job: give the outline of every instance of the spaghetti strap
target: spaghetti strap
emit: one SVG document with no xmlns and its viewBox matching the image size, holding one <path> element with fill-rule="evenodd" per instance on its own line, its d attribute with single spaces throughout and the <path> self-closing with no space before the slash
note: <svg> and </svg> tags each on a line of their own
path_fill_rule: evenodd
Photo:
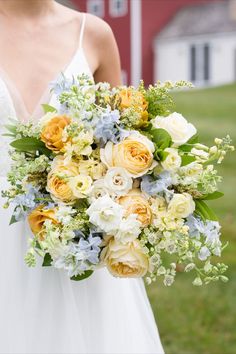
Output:
<svg viewBox="0 0 236 354">
<path fill-rule="evenodd" d="M 84 32 L 86 19 L 86 15 L 84 12 L 83 14 L 81 26 L 80 32 L 79 43 L 79 48 L 82 48 L 82 44 Z"/>
</svg>

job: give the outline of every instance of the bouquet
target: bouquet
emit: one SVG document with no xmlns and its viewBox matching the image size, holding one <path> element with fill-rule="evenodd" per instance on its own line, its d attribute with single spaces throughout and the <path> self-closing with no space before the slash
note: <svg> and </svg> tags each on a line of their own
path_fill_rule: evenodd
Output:
<svg viewBox="0 0 236 354">
<path fill-rule="evenodd" d="M 213 165 L 222 162 L 227 151 L 233 150 L 229 136 L 222 139 L 216 138 L 214 146 L 208 147 L 200 143 L 196 128 L 179 113 L 174 112 L 171 90 L 191 86 L 187 81 L 159 83 L 145 87 L 142 81 L 138 88 L 121 86 L 112 89 L 108 83 L 95 83 L 88 77 L 84 75 L 69 80 L 62 76 L 53 89 L 58 101 L 58 108 L 43 104 L 45 114 L 38 123 L 21 123 L 11 120 L 7 128 L 12 141 L 10 151 L 11 169 L 7 176 L 11 187 L 2 194 L 7 200 L 5 206 L 14 205 L 11 224 L 27 218 L 32 234 L 29 230 L 29 248 L 24 260 L 28 266 L 34 267 L 40 255 L 43 266 L 51 266 L 66 271 L 71 280 L 81 280 L 88 277 L 100 267 L 106 267 L 114 277 L 145 277 L 148 284 L 162 276 L 165 285 L 169 286 L 175 281 L 176 265 L 181 264 L 185 272 L 195 271 L 193 285 L 201 285 L 217 280 L 227 281 L 225 264 L 211 261 L 220 255 L 225 246 L 220 239 L 220 225 L 212 209 L 208 205 L 206 201 L 222 197 L 222 193 L 217 190 L 221 179 Z"/>
</svg>

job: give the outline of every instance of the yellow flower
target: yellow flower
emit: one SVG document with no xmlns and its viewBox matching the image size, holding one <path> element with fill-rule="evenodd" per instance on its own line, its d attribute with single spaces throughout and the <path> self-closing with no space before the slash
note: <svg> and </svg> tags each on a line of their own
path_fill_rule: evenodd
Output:
<svg viewBox="0 0 236 354">
<path fill-rule="evenodd" d="M 124 244 L 118 242 L 113 238 L 108 241 L 107 246 L 103 249 L 101 257 L 110 272 L 113 276 L 120 277 L 134 278 L 139 277 L 143 277 L 147 272 L 149 268 L 149 261 L 148 256 L 144 253 L 139 241 L 135 240 L 132 242 Z"/>
<path fill-rule="evenodd" d="M 44 142 L 48 149 L 58 152 L 62 150 L 65 144 L 63 140 L 63 133 L 66 126 L 70 124 L 71 120 L 70 118 L 65 115 L 58 115 L 60 116 L 55 116 L 48 121 L 43 127 L 41 134 L 41 140 Z"/>
<path fill-rule="evenodd" d="M 73 193 L 73 192 L 69 183 L 70 179 L 78 175 L 78 166 L 75 162 L 71 162 L 65 165 L 63 158 L 55 158 L 53 163 L 51 172 L 48 174 L 47 183 L 47 189 L 54 199 L 54 200 L 61 201 L 65 203 L 69 203 L 73 202 L 76 198 Z"/>
<path fill-rule="evenodd" d="M 130 215 L 131 214 L 137 214 L 137 219 L 142 225 L 142 227 L 146 227 L 151 224 L 152 220 L 152 213 L 151 208 L 147 200 L 141 193 L 139 189 L 133 189 L 125 196 L 120 197 L 118 200 L 119 204 L 123 206 L 126 211 L 126 216 Z"/>
<path fill-rule="evenodd" d="M 101 149 L 101 160 L 109 167 L 121 167 L 125 168 L 131 177 L 138 177 L 146 174 L 149 170 L 154 168 L 157 164 L 157 162 L 153 160 L 154 145 L 148 138 L 137 132 L 132 134 L 121 142 L 115 145 L 111 142 L 107 143 L 104 149 Z"/>
<path fill-rule="evenodd" d="M 43 230 L 44 222 L 47 220 L 51 220 L 54 224 L 58 224 L 58 222 L 55 217 L 55 210 L 53 209 L 43 209 L 43 206 L 39 206 L 31 212 L 28 217 L 28 221 L 31 229 L 34 235 L 39 235 L 40 240 L 44 240 L 44 234 Z"/>
</svg>

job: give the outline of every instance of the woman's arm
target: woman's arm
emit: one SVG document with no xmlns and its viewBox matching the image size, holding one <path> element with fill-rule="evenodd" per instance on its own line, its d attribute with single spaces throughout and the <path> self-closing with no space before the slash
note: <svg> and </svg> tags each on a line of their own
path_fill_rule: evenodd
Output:
<svg viewBox="0 0 236 354">
<path fill-rule="evenodd" d="M 95 16 L 87 14 L 86 22 L 86 26 L 84 40 L 84 45 L 88 60 L 91 68 L 94 74 L 95 82 L 104 81 L 109 82 L 112 86 L 121 85 L 121 75 L 120 58 L 118 48 L 112 31 L 109 25 L 105 22 L 99 18 Z"/>
</svg>

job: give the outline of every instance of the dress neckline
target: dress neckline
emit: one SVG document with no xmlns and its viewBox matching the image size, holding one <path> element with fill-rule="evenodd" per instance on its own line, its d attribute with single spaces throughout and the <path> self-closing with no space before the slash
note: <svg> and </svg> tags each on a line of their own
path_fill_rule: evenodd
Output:
<svg viewBox="0 0 236 354">
<path fill-rule="evenodd" d="M 13 108 L 15 112 L 15 117 L 22 121 L 26 121 L 37 116 L 37 112 L 41 111 L 41 107 L 42 103 L 48 102 L 50 104 L 54 93 L 50 89 L 50 83 L 58 80 L 61 75 L 67 76 L 70 69 L 74 64 L 79 65 L 79 59 L 81 59 L 85 62 L 90 74 L 92 75 L 92 71 L 89 67 L 88 61 L 85 54 L 83 49 L 82 42 L 84 32 L 85 24 L 85 13 L 82 13 L 82 19 L 80 29 L 79 41 L 79 46 L 77 46 L 75 51 L 68 63 L 51 79 L 48 83 L 46 87 L 42 93 L 34 108 L 32 112 L 29 111 L 21 93 L 12 80 L 9 76 L 7 72 L 1 68 L 0 71 L 0 78 L 5 87 L 8 94 Z M 18 115 L 23 116 L 18 118 Z M 19 112 L 19 114 L 16 113 Z"/>
</svg>

